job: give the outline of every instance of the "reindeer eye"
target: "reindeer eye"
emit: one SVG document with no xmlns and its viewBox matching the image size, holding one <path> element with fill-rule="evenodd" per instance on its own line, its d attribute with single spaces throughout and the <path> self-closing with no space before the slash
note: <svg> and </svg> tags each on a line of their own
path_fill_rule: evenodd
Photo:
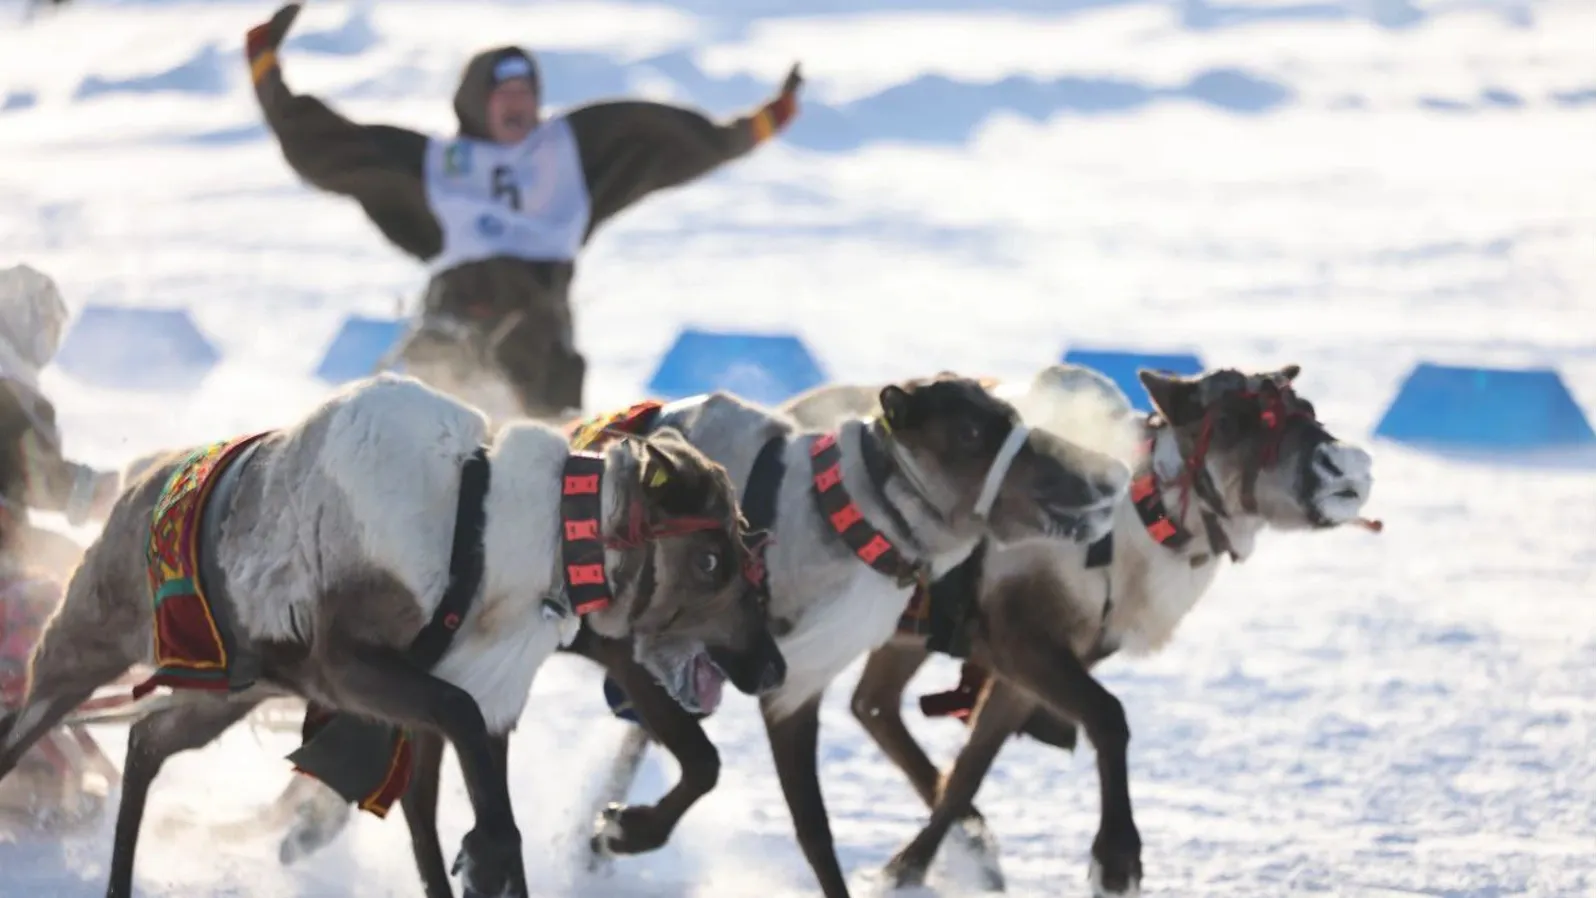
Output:
<svg viewBox="0 0 1596 898">
<path fill-rule="evenodd" d="M 955 439 L 960 447 L 967 450 L 973 450 L 979 448 L 982 444 L 983 431 L 979 424 L 972 422 L 964 422 L 959 425 L 955 433 Z"/>
<path fill-rule="evenodd" d="M 709 549 L 698 554 L 695 560 L 695 564 L 699 572 L 707 576 L 712 576 L 718 572 L 721 562 L 720 551 L 713 549 Z"/>
</svg>

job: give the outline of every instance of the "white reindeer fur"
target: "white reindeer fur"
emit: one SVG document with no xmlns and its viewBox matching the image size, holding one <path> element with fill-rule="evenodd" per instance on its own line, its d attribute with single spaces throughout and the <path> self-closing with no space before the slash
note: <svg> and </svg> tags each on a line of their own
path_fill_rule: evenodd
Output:
<svg viewBox="0 0 1596 898">
<path fill-rule="evenodd" d="M 796 433 L 796 424 L 786 416 L 751 406 L 728 394 L 716 393 L 667 406 L 658 422 L 679 428 L 703 453 L 724 465 L 740 492 L 745 489 L 756 456 L 766 438 L 780 431 L 786 431 L 785 472 L 777 497 L 779 521 L 776 538 L 767 551 L 772 618 L 793 624 L 777 641 L 788 665 L 784 687 L 765 696 L 766 711 L 776 720 L 789 715 L 817 696 L 852 662 L 891 639 L 912 592 L 864 564 L 846 548 L 819 513 L 812 492 L 810 448 L 820 433 Z M 939 533 L 931 523 L 910 514 L 913 539 L 898 531 L 870 486 L 858 445 L 866 423 L 856 418 L 840 424 L 843 484 L 866 518 L 899 546 L 924 545 L 935 574 L 945 572 L 967 556 L 979 538 Z M 906 514 L 913 506 L 904 486 L 895 480 L 888 483 L 889 497 Z"/>
<path fill-rule="evenodd" d="M 1152 541 L 1126 493 L 1115 510 L 1113 563 L 1108 570 L 1086 568 L 1088 547 L 1057 539 L 1035 538 L 990 547 L 983 568 L 981 590 L 983 598 L 997 596 L 994 586 L 1006 579 L 1034 575 L 1040 567 L 1052 570 L 1066 588 L 1059 600 L 1066 603 L 1068 617 L 1093 624 L 1076 628 L 1083 642 L 1072 647 L 1083 655 L 1095 640 L 1099 620 L 1106 626 L 1105 637 L 1127 654 L 1145 654 L 1167 644 L 1181 621 L 1211 584 L 1220 566 L 1215 559 L 1193 569 L 1189 557 L 1209 551 L 1205 539 L 1196 540 L 1179 554 Z M 1039 378 L 1001 383 L 991 392 L 1014 405 L 1027 424 L 1083 446 L 1106 453 L 1134 467 L 1142 444 L 1141 420 L 1122 391 L 1112 381 L 1090 369 L 1066 364 L 1052 366 Z M 838 385 L 804 399 L 794 415 L 807 426 L 818 427 L 847 416 L 871 413 L 877 409 L 876 387 Z M 1160 436 L 1154 450 L 1155 467 L 1167 485 L 1182 465 L 1178 448 L 1167 431 Z M 1263 521 L 1255 518 L 1226 521 L 1226 532 L 1238 554 L 1249 553 Z M 1181 523 L 1194 533 L 1205 533 L 1195 502 Z M 1178 513 L 1178 495 L 1168 488 L 1163 499 L 1172 514 Z M 1111 577 L 1113 605 L 1105 622 L 1102 610 L 1109 597 Z M 790 669 L 803 662 L 796 653 L 788 654 Z"/>
<path fill-rule="evenodd" d="M 412 378 L 385 373 L 334 394 L 297 426 L 268 439 L 241 476 L 238 497 L 270 497 L 258 502 L 238 501 L 225 523 L 218 551 L 242 629 L 257 639 L 304 641 L 320 597 L 373 571 L 388 572 L 403 585 L 425 620 L 430 618 L 447 585 L 462 463 L 489 438 L 488 421 L 481 413 Z M 489 444 L 491 480 L 485 503 L 485 567 L 482 588 L 435 673 L 474 696 L 491 731 L 503 732 L 519 718 L 538 668 L 560 643 L 560 623 L 543 615 L 540 601 L 558 587 L 561 468 L 568 453 L 564 435 L 547 425 L 523 421 L 500 427 Z M 602 487 L 605 520 L 621 514 L 617 470 L 609 466 Z M 613 608 L 590 618 L 596 629 L 613 631 L 620 623 Z"/>
<path fill-rule="evenodd" d="M 788 664 L 786 684 L 766 701 L 775 718 L 785 717 L 819 694 L 851 663 L 892 638 L 915 588 L 900 586 L 862 562 L 844 547 L 820 514 L 808 514 L 801 538 L 792 520 L 785 521 L 769 554 L 772 615 L 795 623 L 793 629 L 777 641 Z M 868 519 L 900 547 L 911 545 L 894 527 L 890 516 L 882 510 L 865 472 L 858 447 L 864 424 L 855 419 L 841 425 L 838 440 L 844 451 L 843 485 Z M 807 509 L 814 509 L 809 449 L 814 437 L 804 437 L 789 444 L 787 454 L 788 476 L 784 482 L 778 508 L 801 502 Z M 963 561 L 979 540 L 972 537 L 949 540 L 934 549 L 927 559 L 934 575 L 940 575 Z M 817 541 L 829 547 L 822 563 L 817 556 Z M 895 492 L 903 486 L 892 480 L 887 488 Z M 905 496 L 893 496 L 901 509 L 905 504 Z M 926 540 L 925 527 L 915 537 Z"/>
<path fill-rule="evenodd" d="M 994 585 L 1008 578 L 1034 573 L 1039 565 L 1049 567 L 1061 581 L 1072 619 L 1103 622 L 1102 638 L 1129 656 L 1144 655 L 1162 648 L 1213 581 L 1221 565 L 1216 557 L 1195 568 L 1189 563 L 1194 556 L 1210 552 L 1199 504 L 1192 501 L 1180 525 L 1199 536 L 1178 553 L 1156 542 L 1146 530 L 1127 493 L 1120 501 L 1115 513 L 1113 561 L 1107 570 L 1086 567 L 1088 547 L 1057 541 L 1031 541 L 990 550 L 983 573 L 982 594 L 991 596 Z M 1001 385 L 995 392 L 1011 400 L 1030 424 L 1107 453 L 1135 467 L 1143 436 L 1141 420 L 1122 391 L 1107 378 L 1089 369 L 1060 365 L 1049 370 L 1054 377 Z M 1171 487 L 1184 464 L 1171 431 L 1160 430 L 1152 452 L 1154 470 L 1165 487 L 1163 499 L 1171 516 L 1179 514 L 1179 492 Z M 1237 515 L 1221 523 L 1232 548 L 1243 558 L 1250 554 L 1264 525 L 1262 518 Z M 1112 604 L 1106 621 L 1102 613 L 1112 590 Z M 1091 647 L 1089 642 L 1072 647 L 1083 654 Z M 1090 628 L 1081 628 L 1083 638 L 1093 635 Z"/>
</svg>

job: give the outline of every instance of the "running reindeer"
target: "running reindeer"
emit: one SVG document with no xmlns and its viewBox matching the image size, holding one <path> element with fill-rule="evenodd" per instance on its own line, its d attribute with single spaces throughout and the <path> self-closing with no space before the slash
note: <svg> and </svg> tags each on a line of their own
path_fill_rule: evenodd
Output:
<svg viewBox="0 0 1596 898">
<path fill-rule="evenodd" d="M 905 885 L 920 881 L 953 823 L 978 851 L 990 845 L 983 819 L 969 802 L 1002 743 L 1017 730 L 1073 750 L 1077 723 L 1085 727 L 1098 754 L 1103 814 L 1090 870 L 1098 896 L 1136 894 L 1141 880 L 1140 840 L 1130 809 L 1125 751 L 1129 735 L 1122 706 L 1089 674 L 1092 667 L 1118 650 L 1137 655 L 1160 648 L 1216 577 L 1222 558 L 1245 559 L 1262 529 L 1319 530 L 1346 524 L 1379 525 L 1357 517 L 1372 488 L 1371 460 L 1363 450 L 1333 438 L 1292 384 L 1299 367 L 1251 374 L 1222 369 L 1192 379 L 1142 371 L 1141 377 L 1157 412 L 1140 418 L 1114 383 L 1087 368 L 1055 364 L 1027 382 L 1004 384 L 991 391 L 1018 409 L 1029 423 L 1136 464 L 1136 480 L 1111 508 L 1111 526 L 1074 545 L 1053 539 L 980 546 L 923 590 L 895 629 L 870 655 L 851 702 L 855 714 L 934 812 L 930 824 L 890 865 L 891 879 Z M 715 787 L 721 762 L 695 714 L 684 711 L 629 660 L 625 644 L 583 631 L 570 648 L 603 663 L 625 692 L 625 708 L 676 758 L 682 771 L 679 782 L 654 806 L 613 806 L 603 814 L 593 847 L 603 854 L 642 853 L 662 846 L 690 807 Z M 934 698 L 970 713 L 971 741 L 945 779 L 910 735 L 899 712 L 903 690 L 932 651 L 968 658 L 966 688 Z M 829 898 L 847 897 L 813 771 L 813 718 L 796 744 L 771 736 L 802 847 Z M 804 431 L 821 431 L 854 418 L 878 419 L 887 412 L 874 387 L 823 387 L 787 402 L 782 417 Z M 802 668 L 818 643 L 779 633 L 788 662 Z M 743 505 L 752 521 L 769 512 L 757 507 L 759 477 L 749 477 Z M 630 739 L 617 768 L 634 767 L 647 743 Z M 661 419 L 645 405 L 628 419 L 643 429 Z M 1002 890 L 994 855 L 988 855 L 987 885 Z M 776 543 L 790 537 L 778 520 Z"/>
<path fill-rule="evenodd" d="M 118 500 L 32 653 L 27 693 L 19 708 L 0 718 L 0 776 L 84 698 L 140 661 L 153 660 L 157 672 L 135 692 L 171 685 L 173 701 L 132 725 L 107 895 L 130 895 L 135 845 L 148 791 L 163 762 L 176 752 L 204 746 L 267 697 L 289 693 L 307 698 L 306 744 L 292 756 L 297 766 L 379 817 L 406 788 L 413 753 L 454 745 L 476 815 L 456 863 L 467 896 L 526 896 L 527 884 L 506 780 L 507 742 L 541 663 L 581 625 L 635 647 L 634 659 L 672 699 L 697 712 L 713 711 L 723 674 L 749 694 L 782 686 L 786 668 L 745 571 L 744 523 L 727 472 L 670 430 L 612 443 L 600 453 L 572 453 L 560 430 L 527 421 L 491 430 L 482 413 L 410 378 L 384 374 L 348 385 L 291 428 L 220 442 L 166 458 L 139 476 Z"/>
<path fill-rule="evenodd" d="M 871 653 L 852 698 L 853 713 L 933 812 L 927 826 L 887 864 L 889 879 L 898 886 L 919 885 L 950 827 L 959 823 L 966 842 L 984 857 L 985 886 L 997 892 L 1004 888 L 991 840 L 972 800 L 1004 741 L 1021 730 L 1073 751 L 1077 726 L 1084 728 L 1097 754 L 1101 797 L 1099 833 L 1092 846 L 1091 883 L 1094 896 L 1138 895 L 1142 873 L 1140 838 L 1132 816 L 1126 759 L 1129 731 L 1122 705 L 1089 671 L 1116 651 L 1141 656 L 1162 648 L 1213 581 L 1225 558 L 1240 562 L 1251 555 L 1261 530 L 1324 530 L 1345 524 L 1380 526 L 1357 516 L 1372 490 L 1371 460 L 1364 450 L 1335 439 L 1292 385 L 1300 367 L 1248 374 L 1228 368 L 1186 378 L 1143 370 L 1139 375 L 1156 412 L 1139 420 L 1119 388 L 1097 373 L 1068 364 L 1043 369 L 1028 386 L 1002 388 L 1034 425 L 1066 433 L 1119 433 L 1119 422 L 1131 422 L 1140 438 L 1131 488 L 1118 505 L 1111 534 L 1091 546 L 1039 543 L 981 549 L 931 590 L 930 615 L 960 621 L 972 651 L 951 653 L 965 658 L 969 741 L 943 776 L 908 732 L 900 713 L 904 689 L 932 651 L 948 649 L 934 640 L 899 638 Z M 870 408 L 867 387 L 832 387 L 794 399 L 788 411 L 811 426 Z"/>
<path fill-rule="evenodd" d="M 752 530 L 768 532 L 758 579 L 788 671 L 787 684 L 760 697 L 767 730 L 784 793 L 811 861 L 822 873 L 827 894 L 846 894 L 831 848 L 816 766 L 820 698 L 832 678 L 873 647 L 889 640 L 922 579 L 949 570 L 986 539 L 1092 542 L 1108 531 L 1117 499 L 1130 481 L 1126 465 L 1024 425 L 1015 409 L 974 380 L 946 374 L 887 386 L 871 395 L 877 411 L 807 429 L 783 414 L 720 392 L 667 405 L 651 401 L 571 430 L 576 445 L 616 429 L 637 433 L 672 427 L 725 468 L 742 488 L 741 505 Z M 631 643 L 585 627 L 569 649 L 599 661 L 623 685 L 633 709 L 656 737 L 682 762 L 682 780 L 658 806 L 608 809 L 593 843 L 600 854 L 645 852 L 663 844 L 689 806 L 713 788 L 720 762 L 699 721 L 706 714 L 675 702 L 635 663 Z M 304 796 L 311 810 L 283 843 L 296 854 L 325 844 L 348 814 L 324 797 Z M 450 897 L 434 836 L 413 840 L 420 869 L 436 871 L 428 883 L 428 898 Z M 438 757 L 418 754 L 411 793 L 427 796 L 416 804 L 435 807 Z"/>
</svg>

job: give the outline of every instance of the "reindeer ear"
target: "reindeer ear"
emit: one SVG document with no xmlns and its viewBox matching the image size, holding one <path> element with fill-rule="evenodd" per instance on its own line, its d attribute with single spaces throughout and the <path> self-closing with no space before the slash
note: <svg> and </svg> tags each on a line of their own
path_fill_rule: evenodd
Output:
<svg viewBox="0 0 1596 898">
<path fill-rule="evenodd" d="M 911 394 L 899 386 L 890 384 L 881 390 L 878 399 L 883 412 L 883 418 L 889 429 L 895 429 L 910 424 Z"/>
<path fill-rule="evenodd" d="M 1200 381 L 1168 373 L 1146 369 L 1138 369 L 1138 377 L 1155 409 L 1170 425 L 1178 426 L 1200 418 L 1202 414 L 1202 406 L 1199 396 Z"/>
<path fill-rule="evenodd" d="M 701 513 L 706 486 L 705 473 L 693 458 L 694 449 L 675 428 L 664 427 L 652 433 L 644 442 L 647 457 L 640 476 L 645 497 L 668 514 L 689 515 Z"/>
<path fill-rule="evenodd" d="M 1285 382 L 1290 383 L 1300 374 L 1301 366 L 1294 363 L 1288 364 L 1281 368 L 1277 373 Z"/>
<path fill-rule="evenodd" d="M 668 447 L 669 435 L 675 432 L 666 430 L 652 435 L 643 442 L 646 458 L 642 474 L 642 480 L 645 490 L 652 494 L 658 495 L 667 489 L 672 483 L 681 479 L 681 468 Z"/>
</svg>

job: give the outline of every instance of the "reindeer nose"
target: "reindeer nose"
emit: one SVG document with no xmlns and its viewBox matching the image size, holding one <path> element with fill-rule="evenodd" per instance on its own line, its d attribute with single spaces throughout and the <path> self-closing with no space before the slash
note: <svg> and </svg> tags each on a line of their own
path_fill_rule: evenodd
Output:
<svg viewBox="0 0 1596 898">
<path fill-rule="evenodd" d="M 1345 480 L 1358 481 L 1372 481 L 1372 459 L 1369 454 L 1360 448 L 1336 441 L 1321 444 L 1315 448 L 1313 462 L 1316 470 L 1325 481 Z"/>
<path fill-rule="evenodd" d="M 771 657 L 766 658 L 760 670 L 758 680 L 757 691 L 763 693 L 775 690 L 784 685 L 787 671 L 784 656 L 778 651 Z"/>
<path fill-rule="evenodd" d="M 1313 469 L 1320 479 L 1323 491 L 1348 499 L 1356 498 L 1366 500 L 1372 488 L 1372 458 L 1367 452 L 1358 447 L 1335 441 L 1322 444 L 1315 448 L 1312 458 Z"/>
<path fill-rule="evenodd" d="M 1116 499 L 1127 490 L 1131 479 L 1130 467 L 1115 460 L 1114 465 L 1105 471 L 1098 474 L 1094 481 L 1094 487 L 1101 499 Z"/>
</svg>

